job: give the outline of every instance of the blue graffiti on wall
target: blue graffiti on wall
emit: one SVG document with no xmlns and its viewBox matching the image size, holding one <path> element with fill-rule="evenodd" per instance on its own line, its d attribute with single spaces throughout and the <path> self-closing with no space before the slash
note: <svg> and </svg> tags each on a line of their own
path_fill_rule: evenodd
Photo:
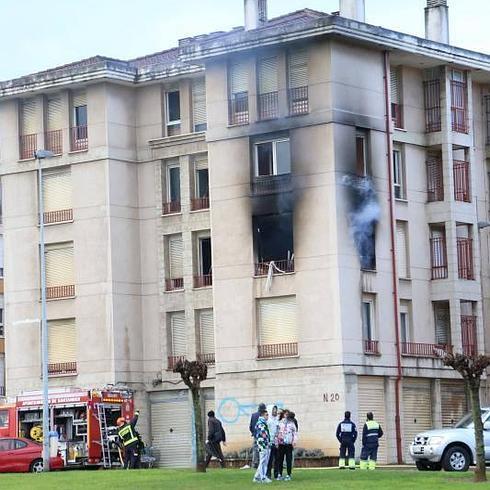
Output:
<svg viewBox="0 0 490 490">
<path fill-rule="evenodd" d="M 217 414 L 221 421 L 227 424 L 234 424 L 238 422 L 241 417 L 250 417 L 257 409 L 258 403 L 242 403 L 237 399 L 233 397 L 228 397 L 223 399 L 222 399 L 217 410 Z M 281 409 L 284 405 L 282 401 L 277 401 L 269 404 L 266 403 L 267 406 L 275 405 Z"/>
</svg>

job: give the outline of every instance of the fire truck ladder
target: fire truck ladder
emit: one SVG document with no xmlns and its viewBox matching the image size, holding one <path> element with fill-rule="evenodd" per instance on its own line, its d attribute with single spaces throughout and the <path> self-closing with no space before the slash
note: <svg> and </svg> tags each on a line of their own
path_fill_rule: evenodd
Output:
<svg viewBox="0 0 490 490">
<path fill-rule="evenodd" d="M 99 403 L 97 406 L 97 413 L 99 422 L 101 441 L 102 456 L 102 460 L 104 468 L 111 468 L 112 464 L 111 458 L 110 445 L 107 423 L 105 409 L 103 404 Z"/>
</svg>

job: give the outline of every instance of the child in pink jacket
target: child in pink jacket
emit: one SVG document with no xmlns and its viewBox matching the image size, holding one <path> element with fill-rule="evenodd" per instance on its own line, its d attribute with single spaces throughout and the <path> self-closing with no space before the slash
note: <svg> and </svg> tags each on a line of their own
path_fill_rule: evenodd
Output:
<svg viewBox="0 0 490 490">
<path fill-rule="evenodd" d="M 277 432 L 275 438 L 275 444 L 278 449 L 278 464 L 279 474 L 276 480 L 283 480 L 282 473 L 284 461 L 286 457 L 287 476 L 283 479 L 287 481 L 291 480 L 292 466 L 292 458 L 293 450 L 296 445 L 298 436 L 296 426 L 291 416 L 290 410 L 284 410 L 282 414 L 283 418 L 279 422 Z"/>
</svg>

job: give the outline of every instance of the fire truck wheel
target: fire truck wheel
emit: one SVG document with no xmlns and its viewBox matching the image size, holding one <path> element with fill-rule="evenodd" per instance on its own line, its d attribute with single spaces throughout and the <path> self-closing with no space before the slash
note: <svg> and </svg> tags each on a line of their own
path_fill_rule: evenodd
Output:
<svg viewBox="0 0 490 490">
<path fill-rule="evenodd" d="M 37 459 L 33 461 L 30 466 L 30 472 L 35 473 L 39 473 L 43 472 L 43 460 L 41 459 Z"/>
</svg>

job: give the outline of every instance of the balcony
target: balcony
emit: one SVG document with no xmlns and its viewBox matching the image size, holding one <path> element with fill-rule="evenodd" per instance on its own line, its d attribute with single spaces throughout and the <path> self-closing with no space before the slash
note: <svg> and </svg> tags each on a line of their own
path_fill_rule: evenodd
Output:
<svg viewBox="0 0 490 490">
<path fill-rule="evenodd" d="M 272 344 L 262 345 L 258 345 L 258 359 L 270 359 L 275 358 L 294 357 L 298 356 L 298 346 L 297 342 L 292 342 L 290 343 Z"/>
<path fill-rule="evenodd" d="M 77 151 L 83 151 L 88 149 L 88 128 L 85 124 L 84 126 L 75 126 L 70 129 L 70 148 L 72 152 Z"/>
<path fill-rule="evenodd" d="M 452 353 L 452 346 L 444 344 L 429 344 L 425 343 L 405 342 L 401 342 L 401 355 L 409 357 L 428 357 L 437 358 L 446 353 Z"/>
<path fill-rule="evenodd" d="M 30 134 L 28 135 L 21 135 L 19 139 L 19 154 L 20 160 L 32 159 L 35 157 L 34 154 L 36 150 L 37 146 L 37 134 Z"/>
<path fill-rule="evenodd" d="M 230 113 L 229 120 L 230 125 L 241 125 L 249 123 L 249 111 L 248 92 L 241 92 L 243 93 L 234 94 L 229 102 Z"/>
<path fill-rule="evenodd" d="M 254 179 L 251 183 L 251 192 L 253 196 L 257 196 L 273 194 L 285 192 L 291 192 L 293 187 L 291 173 L 276 175 L 256 177 Z"/>
<path fill-rule="evenodd" d="M 272 269 L 274 275 L 280 274 L 293 273 L 295 272 L 294 263 L 294 259 L 288 259 L 284 260 L 281 260 L 265 262 L 260 262 L 255 264 L 254 274 L 256 277 L 268 275 L 270 269 Z"/>
<path fill-rule="evenodd" d="M 75 285 L 66 285 L 62 286 L 52 286 L 46 287 L 46 300 L 54 300 L 58 299 L 71 298 L 75 297 Z"/>
<path fill-rule="evenodd" d="M 165 290 L 168 291 L 182 290 L 184 289 L 184 285 L 183 278 L 174 278 L 172 279 L 166 279 L 165 282 Z"/>
<path fill-rule="evenodd" d="M 392 120 L 394 128 L 399 129 L 403 129 L 403 107 L 401 104 L 391 103 L 391 108 Z"/>
<path fill-rule="evenodd" d="M 200 210 L 209 209 L 209 197 L 203 197 L 199 198 L 192 198 L 191 201 L 191 211 L 196 211 Z"/>
<path fill-rule="evenodd" d="M 468 280 L 473 280 L 474 278 L 473 260 L 472 253 L 472 238 L 457 237 L 457 246 L 458 268 L 458 278 Z"/>
<path fill-rule="evenodd" d="M 288 92 L 289 106 L 289 114 L 292 116 L 306 114 L 309 112 L 308 86 L 304 86 L 302 87 L 290 88 Z"/>
<path fill-rule="evenodd" d="M 451 82 L 451 111 L 452 131 L 462 133 L 468 133 L 467 97 L 467 87 L 466 82 L 462 82 L 453 80 Z"/>
<path fill-rule="evenodd" d="M 194 288 L 201 288 L 208 287 L 212 286 L 212 274 L 207 274 L 209 275 L 200 275 L 194 276 Z"/>
<path fill-rule="evenodd" d="M 432 158 L 427 161 L 427 184 L 428 202 L 435 202 L 444 200 L 443 173 L 442 164 L 442 160 L 439 158 Z"/>
<path fill-rule="evenodd" d="M 426 133 L 441 131 L 441 103 L 440 80 L 437 79 L 424 82 L 424 101 L 426 125 Z"/>
<path fill-rule="evenodd" d="M 459 161 L 455 160 L 453 163 L 454 189 L 454 197 L 456 201 L 467 202 L 471 202 L 470 195 L 470 189 L 469 162 L 463 161 Z"/>
<path fill-rule="evenodd" d="M 198 353 L 197 356 L 197 360 L 206 364 L 209 365 L 215 364 L 215 353 L 205 353 L 207 354 L 202 353 Z"/>
<path fill-rule="evenodd" d="M 43 216 L 44 224 L 50 224 L 70 222 L 73 221 L 73 209 L 68 209 L 64 210 L 60 210 L 54 211 L 44 212 Z"/>
<path fill-rule="evenodd" d="M 163 202 L 162 209 L 162 214 L 165 215 L 172 214 L 176 214 L 181 212 L 181 202 L 179 201 L 172 201 L 164 203 Z"/>
<path fill-rule="evenodd" d="M 445 237 L 441 236 L 439 237 L 434 237 L 430 238 L 431 267 L 431 279 L 435 280 L 438 279 L 444 279 L 448 277 L 447 251 L 446 246 L 446 241 Z"/>
<path fill-rule="evenodd" d="M 178 362 L 180 361 L 184 361 L 186 360 L 186 356 L 168 356 L 168 360 L 167 369 L 169 370 L 173 370 Z"/>
<path fill-rule="evenodd" d="M 271 93 L 258 94 L 258 110 L 259 120 L 263 121 L 266 120 L 274 119 L 278 117 L 278 92 L 269 92 Z"/>
<path fill-rule="evenodd" d="M 45 146 L 46 150 L 51 151 L 55 155 L 61 155 L 63 152 L 63 133 L 61 129 L 57 130 L 49 131 L 45 133 Z"/>
<path fill-rule="evenodd" d="M 65 362 L 61 363 L 48 363 L 48 376 L 56 376 L 73 375 L 77 374 L 77 362 Z"/>
<path fill-rule="evenodd" d="M 364 354 L 371 355 L 380 355 L 379 346 L 379 341 L 375 340 L 369 340 L 363 339 L 363 344 Z"/>
<path fill-rule="evenodd" d="M 461 315 L 462 348 L 463 354 L 469 356 L 475 356 L 478 352 L 477 346 L 476 323 L 476 316 L 470 315 Z"/>
</svg>

